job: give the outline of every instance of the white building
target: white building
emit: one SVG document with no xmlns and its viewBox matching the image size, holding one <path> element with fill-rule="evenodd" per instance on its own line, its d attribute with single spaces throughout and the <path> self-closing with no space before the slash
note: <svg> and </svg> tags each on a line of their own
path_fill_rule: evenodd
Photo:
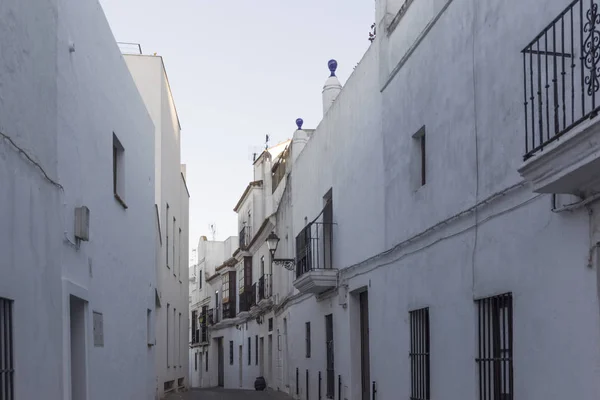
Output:
<svg viewBox="0 0 600 400">
<path fill-rule="evenodd" d="M 298 399 L 337 398 L 354 400 L 403 398 L 494 399 L 599 398 L 600 323 L 597 197 L 598 121 L 596 115 L 598 57 L 593 57 L 593 23 L 585 28 L 586 15 L 595 21 L 596 11 L 588 2 L 547 1 L 541 9 L 537 0 L 477 1 L 450 0 L 376 1 L 377 37 L 337 97 L 338 82 L 330 76 L 323 93 L 325 116 L 314 132 L 296 131 L 289 147 L 283 179 L 274 166 L 278 156 L 264 153 L 254 166 L 260 170 L 237 206 L 241 229 L 250 225 L 251 242 L 242 241 L 234 262 L 220 268 L 225 316 L 210 328 L 209 373 L 223 386 L 252 388 L 255 377 L 264 375 L 270 388 L 286 391 Z M 275 259 L 294 258 L 292 272 L 274 263 L 272 306 L 247 305 L 248 275 L 258 285 L 265 240 L 272 229 L 280 239 Z M 252 203 L 251 223 L 244 208 Z"/>
<path fill-rule="evenodd" d="M 208 241 L 206 237 L 202 236 L 198 244 L 197 253 L 197 263 L 190 267 L 189 277 L 190 309 L 190 348 L 189 352 L 190 383 L 191 387 L 210 387 L 211 383 L 208 371 L 208 351 L 210 338 L 208 329 L 209 323 L 218 323 L 219 313 L 214 309 L 222 286 L 214 284 L 219 276 L 216 272 L 216 268 L 220 266 L 227 260 L 231 258 L 233 253 L 238 248 L 238 237 L 230 237 L 224 241 Z"/>
<path fill-rule="evenodd" d="M 125 63 L 98 2 L 89 0 L 38 2 L 7 1 L 0 2 L 0 255 L 0 399 L 150 399 L 154 393 L 154 351 L 151 325 L 156 285 L 154 247 L 154 126 Z"/>
<path fill-rule="evenodd" d="M 155 126 L 155 206 L 153 215 L 156 249 L 155 255 L 157 284 L 155 296 L 156 312 L 155 324 L 156 348 L 156 388 L 157 396 L 162 398 L 166 392 L 187 388 L 189 375 L 188 352 L 189 309 L 188 298 L 188 272 L 189 193 L 187 189 L 185 165 L 181 164 L 180 150 L 181 146 L 181 128 L 171 90 L 162 57 L 128 54 L 124 57 Z"/>
</svg>

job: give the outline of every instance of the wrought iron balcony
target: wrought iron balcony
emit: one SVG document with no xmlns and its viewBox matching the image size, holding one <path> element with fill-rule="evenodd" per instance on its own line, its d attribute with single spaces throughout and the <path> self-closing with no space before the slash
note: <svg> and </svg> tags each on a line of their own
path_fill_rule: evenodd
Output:
<svg viewBox="0 0 600 400">
<path fill-rule="evenodd" d="M 258 297 L 259 301 L 270 298 L 272 295 L 272 276 L 269 274 L 265 274 L 259 279 L 258 284 Z"/>
<path fill-rule="evenodd" d="M 323 269 L 332 269 L 332 236 L 331 229 L 333 224 L 321 222 L 312 222 L 304 228 L 296 238 L 296 277 L 298 278 L 309 271 Z"/>
<path fill-rule="evenodd" d="M 251 227 L 245 225 L 240 232 L 239 237 L 239 248 L 242 250 L 247 250 L 249 247 L 252 238 L 251 237 Z"/>
<path fill-rule="evenodd" d="M 599 0 L 574 0 L 522 50 L 523 62 L 523 92 L 525 119 L 525 162 L 519 171 L 524 178 L 533 184 L 534 191 L 542 193 L 570 193 L 580 195 L 596 192 L 600 187 L 595 176 L 600 157 L 600 125 L 595 118 L 600 110 L 600 21 Z"/>
<path fill-rule="evenodd" d="M 334 224 L 330 222 L 324 222 L 318 218 L 306 226 L 299 234 L 296 238 L 296 279 L 293 284 L 300 292 L 320 293 L 335 286 L 337 282 L 337 270 L 333 269 L 332 246 L 333 228 Z M 327 206 L 324 211 L 328 210 Z"/>
<path fill-rule="evenodd" d="M 525 161 L 587 119 L 595 117 L 600 109 L 600 100 L 598 93 L 600 86 L 600 14 L 598 8 L 598 0 L 575 0 L 523 49 L 525 130 Z"/>
</svg>

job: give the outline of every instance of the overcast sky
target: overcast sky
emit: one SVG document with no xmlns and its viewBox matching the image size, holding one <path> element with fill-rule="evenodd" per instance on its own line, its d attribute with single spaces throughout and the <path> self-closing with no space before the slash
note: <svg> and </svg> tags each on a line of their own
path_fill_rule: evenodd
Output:
<svg viewBox="0 0 600 400">
<path fill-rule="evenodd" d="M 210 237 L 209 224 L 215 223 L 217 228 L 216 240 L 223 240 L 237 233 L 237 219 L 233 209 L 252 176 L 251 153 L 263 147 L 266 133 L 271 136 L 271 144 L 287 139 L 293 134 L 296 118 L 303 117 L 306 128 L 316 128 L 322 116 L 321 91 L 328 74 L 327 61 L 333 57 L 339 62 L 338 75 L 343 84 L 368 47 L 368 34 L 374 19 L 374 0 L 100 0 L 117 41 L 140 43 L 145 54 L 157 54 L 163 56 L 182 126 L 182 162 L 187 164 L 187 183 L 190 193 L 190 252 L 195 248 L 201 235 Z"/>
</svg>

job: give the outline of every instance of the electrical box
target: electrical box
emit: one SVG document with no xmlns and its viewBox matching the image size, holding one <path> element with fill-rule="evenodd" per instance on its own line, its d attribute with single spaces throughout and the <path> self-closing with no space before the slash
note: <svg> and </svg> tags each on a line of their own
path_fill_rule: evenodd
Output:
<svg viewBox="0 0 600 400">
<path fill-rule="evenodd" d="M 75 208 L 75 231 L 74 235 L 76 239 L 83 241 L 89 241 L 89 232 L 90 210 L 85 206 Z"/>
</svg>

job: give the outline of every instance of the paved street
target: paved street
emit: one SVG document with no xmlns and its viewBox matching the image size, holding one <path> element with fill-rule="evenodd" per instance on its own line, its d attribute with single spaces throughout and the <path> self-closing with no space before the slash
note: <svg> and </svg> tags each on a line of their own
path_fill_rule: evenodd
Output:
<svg viewBox="0 0 600 400">
<path fill-rule="evenodd" d="M 167 396 L 167 400 L 290 400 L 292 398 L 280 392 L 272 391 L 257 391 L 235 390 L 228 390 L 213 388 L 215 389 L 197 389 L 182 393 L 175 393 Z"/>
</svg>

